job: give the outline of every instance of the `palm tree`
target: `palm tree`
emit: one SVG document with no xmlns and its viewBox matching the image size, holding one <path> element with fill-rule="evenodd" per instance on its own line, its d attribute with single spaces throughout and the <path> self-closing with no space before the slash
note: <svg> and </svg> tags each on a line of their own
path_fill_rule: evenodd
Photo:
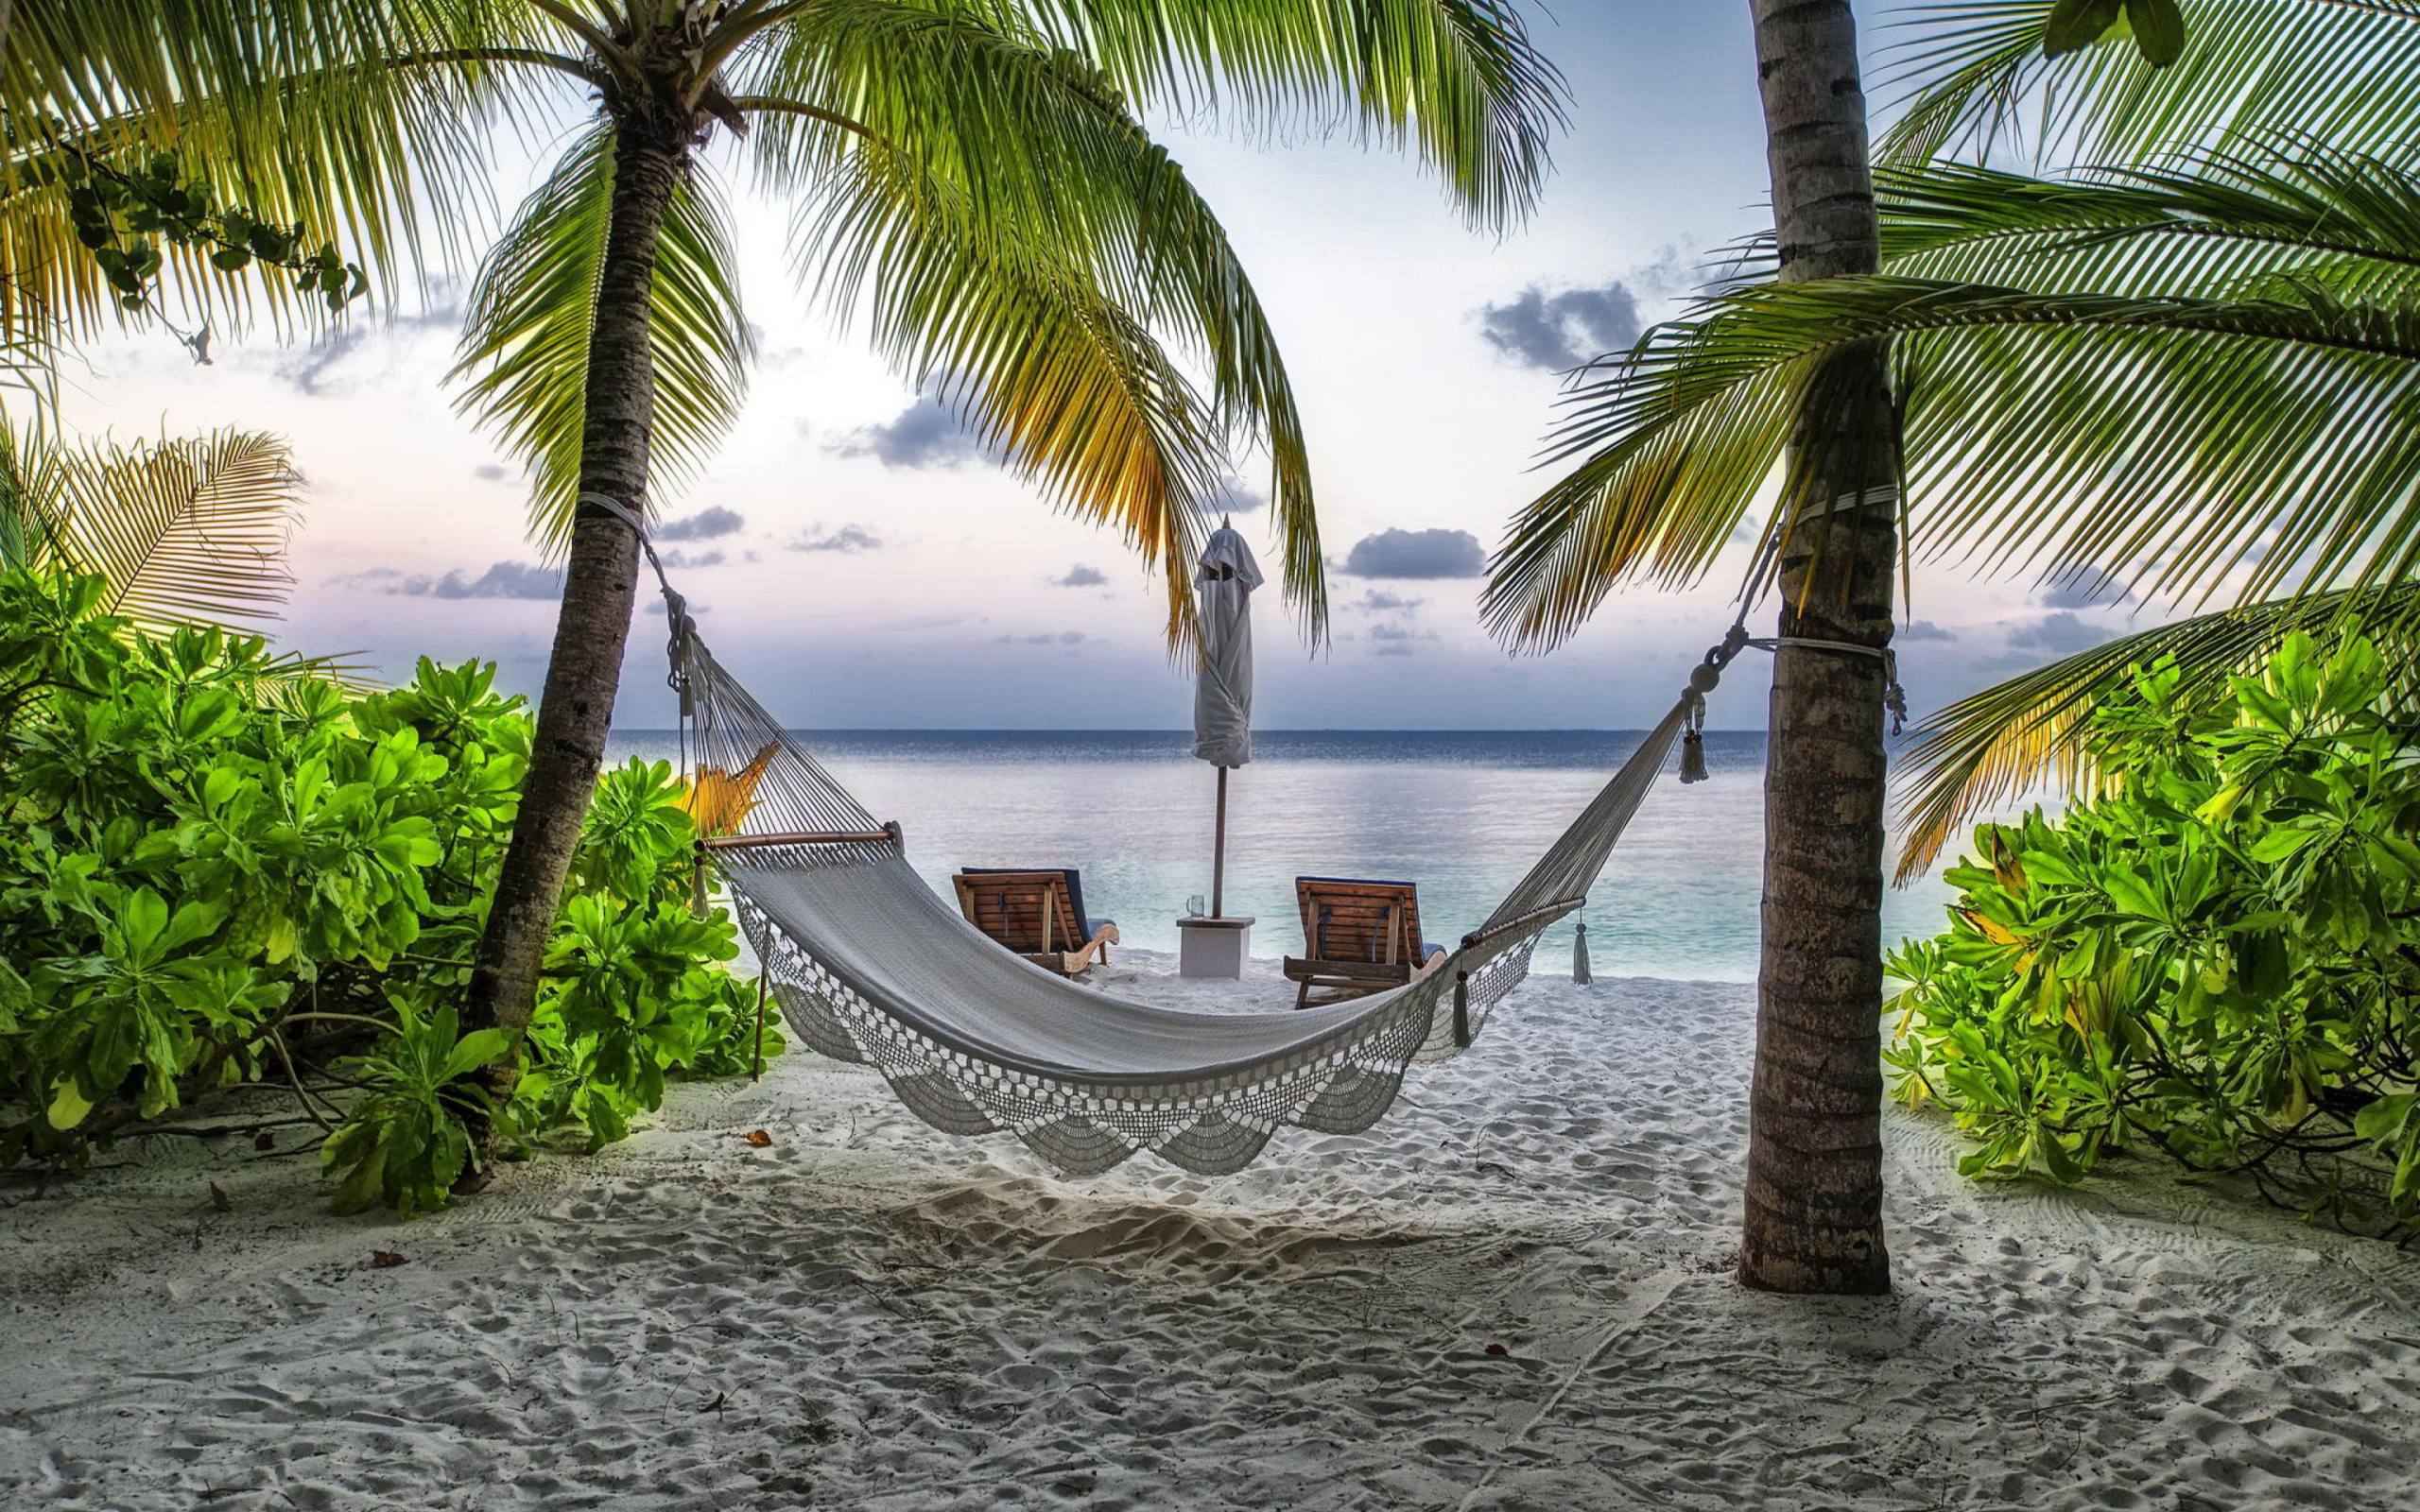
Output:
<svg viewBox="0 0 2420 1512">
<path fill-rule="evenodd" d="M 1739 1278 L 1751 1287 L 1794 1292 L 1878 1293 L 1890 1287 L 1880 1208 L 1881 865 L 1886 804 L 1883 717 L 1900 515 L 1898 420 L 1882 342 L 1842 342 L 1762 390 L 1717 392 L 1699 404 L 1656 384 L 1668 368 L 1651 342 L 1615 377 L 1583 391 L 1562 454 L 1585 459 L 1518 521 L 1492 564 L 1481 613 L 1502 638 L 1540 650 L 1567 639 L 1620 580 L 1639 575 L 1686 580 L 1703 573 L 1738 521 L 1710 528 L 1726 505 L 1746 503 L 1728 466 L 1750 446 L 1763 442 L 1750 493 L 1786 454 L 1783 492 L 1768 540 L 1780 605 L 1766 785 L 1767 829 L 1758 1024 Z M 1807 296 L 1876 268 L 1879 249 L 1855 20 L 1848 0 L 1752 0 L 1773 199 L 1778 285 Z"/>
<path fill-rule="evenodd" d="M 2118 577 L 2169 597 L 2234 596 L 2237 610 L 2129 638 L 1966 700 L 1920 730 L 1908 863 L 1920 867 L 1965 814 L 2052 769 L 2087 778 L 2076 739 L 2081 713 L 2124 688 L 2127 665 L 2169 654 L 2207 681 L 2253 663 L 2292 628 L 2420 627 L 2412 568 L 2420 549 L 2420 324 L 2415 324 L 2420 215 L 2407 148 L 2369 150 L 2408 132 L 2420 99 L 2400 77 L 2391 105 L 2351 87 L 2341 100 L 2275 59 L 2345 58 L 2355 77 L 2420 48 L 2420 12 L 2404 4 L 2331 6 L 2313 0 L 2211 0 L 2187 9 L 2190 43 L 2168 71 L 2114 43 L 2044 60 L 2045 3 L 1931 7 L 1939 29 L 1915 44 L 1919 77 L 1931 78 L 1893 141 L 1904 161 L 1878 173 L 1881 239 L 1873 267 L 1818 283 L 1790 277 L 1799 239 L 1779 198 L 1771 266 L 1647 337 L 1578 388 L 1562 452 L 1579 464 L 1517 518 L 1494 565 L 1484 608 L 1500 634 L 1537 646 L 1566 637 L 1625 576 L 1691 581 L 1705 572 L 1786 461 L 1784 499 L 1768 534 L 1803 551 L 1806 416 L 1842 414 L 1839 365 L 1885 353 L 1902 444 L 1910 553 L 2095 581 Z M 2163 161 L 2036 178 L 1920 158 L 1945 141 L 1990 144 L 2046 101 L 2048 140 L 2119 148 L 2177 140 Z M 1773 954 L 1803 949 L 1803 936 L 1774 928 L 1772 869 L 1822 871 L 1861 930 L 1880 857 L 1807 850 L 1787 808 L 1771 813 L 1764 1036 L 1772 1034 Z M 2273 129 L 2290 112 L 2327 121 L 2357 146 Z M 1774 768 L 1784 766 L 1782 709 L 1796 695 L 1785 667 L 1775 696 Z"/>
<path fill-rule="evenodd" d="M 1768 814 L 1758 1020 L 1739 1279 L 1750 1287 L 1794 1292 L 1887 1292 L 1890 1273 L 1880 1219 L 1880 850 L 1884 815 L 1882 723 L 1898 524 L 1896 422 L 1880 346 L 1846 346 L 1827 357 L 1791 420 L 1783 531 L 1775 538 L 1783 643 L 1776 650 L 1766 787 Z M 1781 279 L 1795 287 L 1872 271 L 1877 244 L 1855 19 L 1849 0 L 1753 0 L 1758 75 L 1766 123 Z"/>
<path fill-rule="evenodd" d="M 164 60 L 134 0 L 98 0 L 99 19 L 49 15 L 33 89 L 0 76 L 1 98 L 76 98 L 90 124 L 243 93 L 215 128 L 250 145 L 256 108 L 332 172 L 329 212 L 407 249 L 414 178 L 461 162 L 467 118 L 593 105 L 596 119 L 509 225 L 476 279 L 465 348 L 466 403 L 531 465 L 536 527 L 567 556 L 565 590 L 522 804 L 472 987 L 469 1023 L 526 1024 L 542 945 L 600 761 L 634 600 L 639 541 L 601 496 L 643 514 L 659 467 L 701 457 L 739 406 L 749 350 L 709 144 L 745 139 L 755 180 L 797 202 L 796 265 L 838 310 L 864 318 L 876 344 L 1073 513 L 1115 526 L 1154 566 L 1187 558 L 1235 447 L 1267 450 L 1288 598 L 1316 635 L 1325 601 L 1306 460 L 1285 369 L 1252 288 L 1216 220 L 1138 112 L 1233 108 L 1265 121 L 1309 117 L 1416 149 L 1478 224 L 1502 225 L 1526 211 L 1540 179 L 1560 88 L 1505 0 L 269 0 L 232 17 L 199 0 L 174 0 L 157 25 L 182 43 Z M 1189 598 L 1169 574 L 1170 640 L 1189 634 Z M 85 101 L 72 60 L 81 48 L 109 84 Z M 251 59 L 295 60 L 272 101 Z"/>
</svg>

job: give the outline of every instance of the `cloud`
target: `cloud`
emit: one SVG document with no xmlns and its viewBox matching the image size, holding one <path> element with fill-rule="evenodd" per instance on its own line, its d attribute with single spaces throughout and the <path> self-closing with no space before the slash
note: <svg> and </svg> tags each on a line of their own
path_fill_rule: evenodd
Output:
<svg viewBox="0 0 2420 1512">
<path fill-rule="evenodd" d="M 460 325 L 464 313 L 458 287 L 447 281 L 432 287 L 430 306 L 375 323 L 366 318 L 351 319 L 302 350 L 289 353 L 270 370 L 271 376 L 306 397 L 323 397 L 350 392 L 354 387 L 354 358 L 369 350 L 373 335 L 390 338 L 428 330 L 453 331 Z"/>
<path fill-rule="evenodd" d="M 660 595 L 650 598 L 644 606 L 641 613 L 657 617 L 666 617 L 668 609 Z M 686 611 L 693 617 L 711 612 L 712 606 L 692 602 L 685 603 Z"/>
<path fill-rule="evenodd" d="M 1046 582 L 1052 586 L 1066 588 L 1081 588 L 1101 586 L 1110 582 L 1107 575 L 1088 565 L 1078 564 L 1072 567 L 1064 576 L 1046 578 Z"/>
<path fill-rule="evenodd" d="M 1435 631 L 1419 631 L 1406 626 L 1380 623 L 1369 627 L 1366 632 L 1367 638 L 1374 641 L 1399 643 L 1417 641 L 1432 641 L 1440 638 Z"/>
<path fill-rule="evenodd" d="M 744 527 L 746 522 L 743 516 L 726 507 L 710 507 L 692 515 L 660 524 L 653 532 L 654 539 L 660 541 L 700 541 L 717 539 L 735 533 Z"/>
<path fill-rule="evenodd" d="M 2009 634 L 2008 643 L 2011 646 L 2047 650 L 2057 656 L 2070 655 L 2102 644 L 2114 637 L 2115 630 L 2085 623 L 2073 611 L 2059 611 L 2017 627 Z"/>
<path fill-rule="evenodd" d="M 1359 540 L 1347 554 L 1340 569 L 1346 576 L 1393 579 L 1467 578 L 1481 576 L 1484 560 L 1477 538 L 1467 531 L 1448 529 L 1412 531 L 1392 528 Z"/>
<path fill-rule="evenodd" d="M 723 565 L 727 559 L 726 552 L 718 549 L 691 555 L 675 549 L 663 554 L 663 563 L 667 570 L 702 569 Z"/>
<path fill-rule="evenodd" d="M 1368 591 L 1358 599 L 1348 601 L 1343 607 L 1375 613 L 1399 611 L 1408 615 L 1415 612 L 1429 601 L 1424 598 L 1408 597 L 1387 591 L 1373 589 Z"/>
<path fill-rule="evenodd" d="M 1020 635 L 1002 635 L 995 638 L 996 644 L 1011 644 L 1049 645 L 1053 644 L 1073 645 L 1084 644 L 1089 638 L 1085 632 L 1078 629 L 1060 632 L 1046 632 Z"/>
<path fill-rule="evenodd" d="M 846 524 L 829 531 L 819 522 L 804 534 L 788 543 L 788 549 L 801 552 L 832 552 L 848 554 L 883 549 L 885 541 L 867 527 L 856 524 Z"/>
<path fill-rule="evenodd" d="M 1534 284 L 1509 303 L 1485 305 L 1478 313 L 1480 335 L 1500 353 L 1525 367 L 1558 371 L 1573 369 L 1607 352 L 1628 349 L 1638 340 L 1642 328 L 1636 296 L 1629 284 L 1616 280 L 1600 287 L 1568 289 L 1550 294 Z"/>
<path fill-rule="evenodd" d="M 463 569 L 453 569 L 439 576 L 424 574 L 408 575 L 391 568 L 377 568 L 332 579 L 329 586 L 353 588 L 396 596 L 419 596 L 451 600 L 493 599 L 556 600 L 562 595 L 563 570 L 513 561 L 493 562 L 479 577 L 470 577 Z"/>
<path fill-rule="evenodd" d="M 1268 507 L 1269 500 L 1266 494 L 1249 486 L 1233 472 L 1222 474 L 1218 487 L 1222 499 L 1219 508 L 1227 513 L 1253 513 Z"/>
<path fill-rule="evenodd" d="M 846 431 L 823 446 L 828 454 L 844 458 L 873 457 L 887 467 L 913 469 L 948 469 L 981 460 L 997 460 L 998 452 L 986 446 L 965 428 L 955 410 L 938 398 L 928 397 L 916 402 L 890 421 Z"/>
<path fill-rule="evenodd" d="M 2055 610 L 2073 610 L 2122 604 L 2132 601 L 2135 595 L 2130 588 L 2100 569 L 2085 566 L 2062 572 L 2048 584 L 2038 600 L 2043 607 Z"/>
<path fill-rule="evenodd" d="M 1899 627 L 1894 634 L 1894 640 L 1901 643 L 1928 641 L 1954 642 L 1959 638 L 1956 632 L 1930 621 L 1917 620 Z"/>
<path fill-rule="evenodd" d="M 473 469 L 474 476 L 481 481 L 493 482 L 505 481 L 510 474 L 508 469 L 498 464 L 483 464 Z"/>
<path fill-rule="evenodd" d="M 2028 669 L 2056 659 L 2080 653 L 2113 639 L 2117 631 L 2083 620 L 2073 611 L 2062 610 L 2013 626 L 2007 636 L 2008 652 L 2000 656 L 1979 660 L 1975 664 L 1977 670 L 1987 672 Z"/>
</svg>

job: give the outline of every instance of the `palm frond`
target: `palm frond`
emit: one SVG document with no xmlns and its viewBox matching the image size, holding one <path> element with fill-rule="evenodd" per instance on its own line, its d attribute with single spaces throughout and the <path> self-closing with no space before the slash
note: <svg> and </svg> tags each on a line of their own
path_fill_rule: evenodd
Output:
<svg viewBox="0 0 2420 1512">
<path fill-rule="evenodd" d="M 483 125 L 513 97 L 497 90 L 498 65 L 477 60 L 533 37 L 527 8 L 498 0 L 274 0 L 236 7 L 194 0 L 78 0 L 74 4 L 19 5 L 0 69 L 6 144 L 0 150 L 0 248 L 9 280 L 7 314 L 37 313 L 82 334 L 96 329 L 116 306 L 65 226 L 58 181 L 63 146 L 108 161 L 165 151 L 221 204 L 237 204 L 337 243 L 390 293 L 403 277 L 463 252 L 485 215 Z M 313 301 L 293 301 L 282 280 L 219 274 L 194 253 L 180 260 L 170 290 L 185 318 L 240 322 L 259 303 L 281 320 L 314 315 Z"/>
<path fill-rule="evenodd" d="M 945 239 L 965 274 L 988 266 L 1004 282 L 1004 309 L 1048 288 L 1052 303 L 1088 312 L 1064 331 L 1088 346 L 1109 326 L 1131 327 L 1109 343 L 1141 359 L 1134 341 L 1157 341 L 1201 373 L 1211 420 L 1198 428 L 1218 469 L 1229 450 L 1266 449 L 1288 596 L 1315 640 L 1324 629 L 1324 571 L 1304 438 L 1286 369 L 1255 291 L 1219 224 L 1181 169 L 1120 104 L 1113 83 L 1080 60 L 965 17 L 856 0 L 819 9 L 735 63 L 735 87 L 761 114 L 755 136 L 760 169 L 776 186 L 809 196 L 801 259 L 830 303 L 849 315 L 890 254 L 920 258 L 929 238 Z M 1063 449 L 1029 454 L 1011 452 L 1049 478 L 1063 503 L 1088 516 L 1132 522 L 1132 498 L 1086 500 L 1074 486 L 1083 463 Z M 937 361 L 893 329 L 884 344 L 896 355 Z M 773 101 L 815 106 L 815 115 L 772 108 Z M 1164 527 L 1134 526 L 1149 537 L 1175 540 Z M 852 112 L 854 130 L 825 117 Z M 1191 416 L 1166 437 L 1193 433 Z M 1091 476 L 1128 479 L 1115 468 Z M 1145 368 L 1172 360 L 1153 352 Z"/>
<path fill-rule="evenodd" d="M 614 133 L 602 124 L 582 133 L 522 207 L 483 265 L 470 294 L 457 378 L 467 378 L 458 405 L 497 433 L 531 472 L 531 529 L 550 551 L 566 542 L 578 484 L 587 397 L 589 344 L 614 183 Z M 653 285 L 654 459 L 676 479 L 700 467 L 739 411 L 756 342 L 741 307 L 730 226 L 719 199 L 700 167 L 676 190 L 659 238 Z"/>
<path fill-rule="evenodd" d="M 2420 95 L 2409 84 L 2420 72 L 2420 0 L 2183 0 L 2187 40 L 2182 59 L 2163 69 L 2150 66 L 2131 43 L 2118 36 L 2054 59 L 2043 57 L 2045 26 L 2057 0 L 1955 0 L 1913 7 L 1905 14 L 1889 81 L 1906 106 L 1877 149 L 1883 162 L 1906 164 L 1952 154 L 1977 161 L 2028 153 L 2086 161 L 2132 161 L 2164 146 L 2218 145 L 2234 136 L 2290 130 L 2329 142 L 2341 149 L 2392 155 L 2420 147 Z"/>
<path fill-rule="evenodd" d="M 2281 591 L 2401 581 L 2420 564 L 2420 302 L 2348 303 L 2320 286 L 2284 280 L 2264 299 L 2207 300 L 2049 293 L 1892 276 L 1753 288 L 1727 297 L 1705 319 L 1657 329 L 1608 378 L 1580 390 L 1561 444 L 1588 460 L 1522 515 L 1499 553 L 1482 609 L 1496 632 L 1528 644 L 1553 644 L 1616 581 L 1641 572 L 1690 581 L 1737 526 L 1778 457 L 1791 404 L 1823 356 L 1866 342 L 1892 344 L 1905 416 L 1911 555 L 2054 574 L 2084 565 L 2132 578 L 2146 593 L 2258 600 Z"/>
<path fill-rule="evenodd" d="M 1923 874 L 1976 816 L 2050 782 L 2071 793 L 2089 793 L 2099 779 L 2083 739 L 2093 711 L 2131 695 L 2133 669 L 2166 661 L 2183 676 L 2176 696 L 2188 698 L 2222 691 L 2229 677 L 2254 675 L 2289 635 L 2308 634 L 2328 647 L 2359 634 L 2377 643 L 2389 665 L 2400 669 L 2399 697 L 2420 699 L 2420 583 L 2405 583 L 2374 591 L 2331 593 L 2254 604 L 2135 632 L 2020 675 L 1954 703 L 1921 721 L 1896 764 L 1905 774 L 1895 812 L 1900 849 L 1895 871 L 1902 884 Z"/>
<path fill-rule="evenodd" d="M 240 627 L 275 618 L 293 583 L 284 560 L 300 483 L 284 440 L 262 433 L 233 430 L 122 447 L 100 443 L 62 448 L 10 426 L 6 451 L 7 488 L 27 566 L 98 575 L 110 585 L 102 609 L 153 628 L 194 623 Z"/>
<path fill-rule="evenodd" d="M 2183 151 L 2158 165 L 2085 168 L 2049 180 L 1960 164 L 1926 164 L 1879 172 L 1884 271 L 1904 276 L 2023 286 L 2036 291 L 2242 297 L 2284 275 L 2326 284 L 2339 298 L 2395 299 L 2420 293 L 2420 181 L 2387 160 L 2298 138 Z"/>
<path fill-rule="evenodd" d="M 880 153 L 856 156 L 851 175 L 834 180 L 804 227 L 804 248 L 823 284 L 851 305 L 862 291 L 875 346 L 919 382 L 933 384 L 980 439 L 999 449 L 1014 471 L 1040 483 L 1067 513 L 1115 528 L 1167 584 L 1171 647 L 1189 645 L 1195 611 L 1186 571 L 1219 497 L 1222 438 L 1219 418 L 1145 327 L 1072 269 L 1053 269 L 1037 257 L 1009 263 L 964 232 L 967 216 L 915 173 L 886 174 Z"/>
<path fill-rule="evenodd" d="M 1209 112 L 1282 130 L 1292 124 L 1316 132 L 1345 127 L 1368 142 L 1413 146 L 1478 225 L 1503 230 L 1531 208 L 1547 168 L 1549 134 L 1563 123 L 1566 90 L 1559 71 L 1533 46 L 1519 9 L 1507 0 L 994 0 L 981 9 L 1002 19 L 1019 15 L 1049 41 L 1092 60 L 1118 91 L 1147 105 L 1181 113 Z"/>
</svg>

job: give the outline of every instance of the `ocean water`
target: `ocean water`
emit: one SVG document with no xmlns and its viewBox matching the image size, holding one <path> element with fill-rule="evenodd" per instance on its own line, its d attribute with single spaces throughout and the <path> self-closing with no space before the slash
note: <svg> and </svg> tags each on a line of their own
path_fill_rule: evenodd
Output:
<svg viewBox="0 0 2420 1512">
<path fill-rule="evenodd" d="M 1252 951 L 1270 957 L 1303 949 L 1291 882 L 1301 874 L 1416 881 L 1426 938 L 1446 945 L 1477 926 L 1636 745 L 1638 731 L 1256 731 L 1253 762 L 1231 776 L 1226 910 L 1256 917 Z M 878 817 L 901 821 L 911 863 L 945 896 L 959 866 L 1080 867 L 1088 912 L 1115 919 L 1127 943 L 1171 952 L 1190 896 L 1210 894 L 1216 770 L 1191 758 L 1189 731 L 833 731 L 808 733 L 809 746 Z M 1762 836 L 1763 732 L 1710 731 L 1705 740 L 1710 781 L 1685 786 L 1668 772 L 1635 817 L 1583 911 L 1598 973 L 1746 982 L 1755 977 Z M 1950 891 L 1932 878 L 1886 898 L 1885 940 L 1939 930 Z M 671 730 L 617 731 L 613 758 L 674 756 Z M 1545 937 L 1536 969 L 1568 971 L 1573 929 L 1564 922 Z"/>
</svg>

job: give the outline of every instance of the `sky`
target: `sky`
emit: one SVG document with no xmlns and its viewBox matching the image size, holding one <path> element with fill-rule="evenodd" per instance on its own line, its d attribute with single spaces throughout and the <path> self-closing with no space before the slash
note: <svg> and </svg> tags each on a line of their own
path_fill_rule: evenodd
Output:
<svg viewBox="0 0 2420 1512">
<path fill-rule="evenodd" d="M 1767 179 L 1745 3 L 1564 0 L 1532 17 L 1539 43 L 1570 79 L 1571 121 L 1535 215 L 1503 237 L 1473 232 L 1410 158 L 1321 135 L 1271 144 L 1224 122 L 1153 122 L 1225 224 L 1278 333 L 1306 428 L 1335 608 L 1332 644 L 1313 655 L 1270 591 L 1261 596 L 1256 723 L 1267 729 L 1623 729 L 1652 723 L 1731 619 L 1745 545 L 1686 593 L 1637 586 L 1608 601 L 1582 633 L 1550 656 L 1508 656 L 1478 627 L 1479 565 L 1515 509 L 1552 479 L 1538 464 L 1566 369 L 1672 314 L 1720 248 L 1766 225 Z M 736 199 L 747 303 L 762 350 L 743 419 L 700 475 L 655 490 L 668 560 L 716 652 L 779 716 L 805 728 L 1177 729 L 1190 720 L 1189 680 L 1163 648 L 1163 594 L 1114 535 L 1057 515 L 799 290 L 786 266 L 785 209 L 749 197 L 725 171 Z M 525 534 L 525 489 L 515 461 L 456 409 L 452 368 L 466 268 L 392 309 L 360 309 L 320 340 L 283 347 L 266 331 L 218 344 L 207 368 L 157 327 L 88 348 L 63 408 L 71 426 L 125 440 L 237 425 L 287 437 L 306 484 L 290 560 L 298 585 L 276 638 L 306 653 L 350 653 L 389 679 L 407 678 L 416 658 L 493 660 L 506 687 L 534 696 L 542 679 L 558 581 Z M 2085 603 L 2034 583 L 1922 564 L 1899 635 L 1901 678 L 1918 712 L 2129 628 L 2139 605 Z M 637 620 L 617 723 L 669 726 L 659 612 Z M 1762 726 L 1764 668 L 1737 668 L 1709 712 L 1719 729 Z M 546 156 L 503 141 L 492 178 L 499 204 L 526 194 Z M 1236 517 L 1269 566 L 1276 556 L 1262 508 Z"/>
</svg>

